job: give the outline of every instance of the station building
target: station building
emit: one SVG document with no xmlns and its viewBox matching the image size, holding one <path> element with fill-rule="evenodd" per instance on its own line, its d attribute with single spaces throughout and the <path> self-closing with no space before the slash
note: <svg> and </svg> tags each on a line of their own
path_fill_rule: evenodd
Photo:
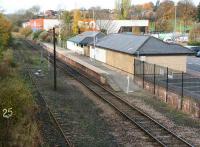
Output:
<svg viewBox="0 0 200 147">
<path fill-rule="evenodd" d="M 106 36 L 104 35 L 106 34 L 100 33 L 102 32 L 98 32 L 86 31 L 88 32 L 84 32 L 71 38 L 67 40 L 67 48 L 75 52 L 83 55 L 90 56 L 89 43 L 96 41 L 94 42 L 96 42 L 100 39 Z"/>
<path fill-rule="evenodd" d="M 78 53 L 83 54 L 104 63 L 124 71 L 133 74 L 134 72 L 134 59 L 138 59 L 150 63 L 155 64 L 179 71 L 186 71 L 186 63 L 188 55 L 193 55 L 192 51 L 180 45 L 174 44 L 170 44 L 151 36 L 140 35 L 124 34 L 110 34 L 108 35 L 96 40 L 95 45 L 92 39 L 85 44 L 84 44 L 80 50 L 80 46 L 76 47 L 76 44 L 71 47 L 68 42 L 68 48 L 73 50 L 77 50 Z M 70 42 L 76 42 L 73 40 L 78 40 L 78 38 L 81 38 L 78 42 L 80 43 L 85 41 L 78 35 L 74 38 L 69 39 Z M 84 53 L 83 46 L 87 46 L 87 53 Z"/>
<path fill-rule="evenodd" d="M 115 33 L 130 32 L 135 34 L 142 33 L 147 33 L 149 28 L 149 20 L 99 20 L 87 19 L 83 19 L 78 21 L 78 26 L 80 30 L 80 32 L 89 31 L 102 31 L 107 34 Z"/>
</svg>

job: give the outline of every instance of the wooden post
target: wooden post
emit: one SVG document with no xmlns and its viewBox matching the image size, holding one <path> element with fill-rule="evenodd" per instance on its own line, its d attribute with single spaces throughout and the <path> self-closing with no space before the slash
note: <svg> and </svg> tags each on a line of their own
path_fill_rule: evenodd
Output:
<svg viewBox="0 0 200 147">
<path fill-rule="evenodd" d="M 55 33 L 55 29 L 53 26 L 53 40 L 54 54 L 54 90 L 56 91 L 57 90 L 57 86 L 56 73 L 56 42 Z"/>
</svg>

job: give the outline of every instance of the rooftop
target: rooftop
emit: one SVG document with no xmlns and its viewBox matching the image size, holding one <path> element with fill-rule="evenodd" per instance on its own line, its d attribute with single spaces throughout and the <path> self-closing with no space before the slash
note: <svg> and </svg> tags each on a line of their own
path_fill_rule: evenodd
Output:
<svg viewBox="0 0 200 147">
<path fill-rule="evenodd" d="M 194 53 L 190 50 L 189 49 L 177 44 L 172 44 L 164 42 L 163 41 L 151 36 L 140 35 L 120 34 L 111 34 L 107 36 L 106 36 L 98 41 L 96 44 L 97 47 L 99 47 L 117 51 L 129 54 L 137 55 L 138 53 L 141 55 L 178 55 L 185 54 L 190 55 Z"/>
<path fill-rule="evenodd" d="M 86 45 L 93 41 L 94 37 L 100 39 L 104 37 L 106 35 L 100 32 L 86 31 L 88 32 L 84 32 L 69 39 L 67 40 L 70 41 L 74 42 L 78 44 Z"/>
</svg>

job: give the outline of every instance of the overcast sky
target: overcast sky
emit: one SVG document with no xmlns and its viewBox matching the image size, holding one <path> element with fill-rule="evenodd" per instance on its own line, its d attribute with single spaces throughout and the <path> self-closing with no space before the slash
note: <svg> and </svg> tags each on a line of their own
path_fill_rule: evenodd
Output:
<svg viewBox="0 0 200 147">
<path fill-rule="evenodd" d="M 5 10 L 5 13 L 12 13 L 20 9 L 27 9 L 34 5 L 38 5 L 40 6 L 42 11 L 50 9 L 57 10 L 61 8 L 61 9 L 65 9 L 70 10 L 76 8 L 80 8 L 85 7 L 83 8 L 88 8 L 92 6 L 99 6 L 102 8 L 114 8 L 114 4 L 115 0 L 0 0 L 0 8 L 4 8 L 2 9 Z M 132 3 L 135 4 L 140 4 L 151 1 L 155 4 L 156 0 L 132 0 Z M 199 2 L 199 0 L 193 0 L 193 1 L 196 6 Z"/>
</svg>

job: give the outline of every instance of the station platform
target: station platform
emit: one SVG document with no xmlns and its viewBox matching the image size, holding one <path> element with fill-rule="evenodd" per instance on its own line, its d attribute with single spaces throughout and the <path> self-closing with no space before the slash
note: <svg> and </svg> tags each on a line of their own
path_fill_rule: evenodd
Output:
<svg viewBox="0 0 200 147">
<path fill-rule="evenodd" d="M 68 64 L 69 64 L 78 68 L 87 74 L 95 78 L 100 82 L 103 84 L 108 84 L 113 90 L 118 91 L 123 91 L 127 93 L 129 93 L 133 92 L 139 88 L 134 82 L 134 76 L 131 74 L 130 74 L 118 69 L 96 60 L 95 60 L 91 58 L 74 52 L 68 49 L 62 48 L 58 46 L 56 46 L 57 57 Z M 53 53 L 53 45 L 48 43 L 40 43 L 43 47 L 44 48 L 50 52 Z"/>
</svg>

